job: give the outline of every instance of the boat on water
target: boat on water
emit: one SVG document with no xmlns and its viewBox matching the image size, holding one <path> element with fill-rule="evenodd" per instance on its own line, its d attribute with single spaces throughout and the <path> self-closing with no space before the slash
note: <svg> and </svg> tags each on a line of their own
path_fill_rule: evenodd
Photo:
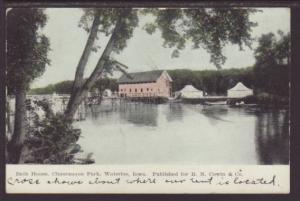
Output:
<svg viewBox="0 0 300 201">
<path fill-rule="evenodd" d="M 181 103 L 182 101 L 180 98 L 176 97 L 172 98 L 174 97 L 170 97 L 168 101 L 170 103 Z"/>
<path fill-rule="evenodd" d="M 236 104 L 229 104 L 229 107 L 233 108 L 237 108 L 246 107 L 246 108 L 255 107 L 258 105 L 256 104 L 249 104 L 245 103 L 239 104 L 240 103 Z"/>
<path fill-rule="evenodd" d="M 204 102 L 205 105 L 227 105 L 227 102 L 225 101 L 219 101 L 215 102 Z"/>
</svg>

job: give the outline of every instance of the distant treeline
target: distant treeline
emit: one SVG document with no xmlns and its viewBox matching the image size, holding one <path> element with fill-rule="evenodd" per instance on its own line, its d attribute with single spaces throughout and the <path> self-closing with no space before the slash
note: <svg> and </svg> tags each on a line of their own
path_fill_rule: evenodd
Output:
<svg viewBox="0 0 300 201">
<path fill-rule="evenodd" d="M 287 96 L 289 91 L 288 86 L 289 81 L 287 65 L 275 65 L 268 67 L 252 67 L 236 69 L 208 70 L 197 71 L 184 69 L 178 70 L 168 70 L 169 75 L 173 78 L 173 92 L 180 90 L 186 85 L 190 84 L 210 95 L 225 95 L 229 89 L 235 86 L 238 82 L 242 82 L 246 87 L 253 89 L 255 93 L 263 93 L 261 92 L 282 96 Z M 55 92 L 61 94 L 66 94 L 71 93 L 72 85 L 72 81 L 64 81 L 42 88 L 35 88 L 30 91 L 31 94 L 50 94 Z M 117 79 L 103 78 L 96 83 L 93 89 L 98 88 L 100 92 L 107 88 L 111 89 L 113 91 L 118 91 Z"/>
<path fill-rule="evenodd" d="M 71 93 L 73 81 L 67 80 L 68 81 L 63 81 L 55 84 L 51 84 L 45 87 L 39 88 L 30 89 L 29 94 L 51 94 L 55 92 L 61 94 L 67 94 Z"/>
<path fill-rule="evenodd" d="M 205 92 L 210 95 L 225 95 L 228 89 L 232 87 L 238 82 L 243 82 L 248 88 L 253 88 L 253 67 L 248 67 L 250 68 L 215 70 L 208 70 L 196 71 L 183 69 L 181 70 L 169 70 L 168 73 L 172 77 L 173 81 L 173 91 L 181 90 L 184 86 L 189 84 Z"/>
<path fill-rule="evenodd" d="M 267 93 L 282 96 L 287 96 L 289 92 L 289 87 L 288 65 L 273 65 L 271 66 L 266 66 L 262 67 L 258 66 L 245 68 L 235 69 L 237 68 L 218 70 L 208 70 L 196 71 L 183 69 L 181 70 L 169 70 L 168 73 L 172 77 L 173 81 L 173 91 L 177 91 L 183 88 L 185 85 L 190 84 L 199 89 L 204 91 L 210 95 L 225 95 L 227 92 L 227 90 L 235 86 L 238 82 L 242 82 L 246 87 L 253 89 L 256 94 L 261 93 Z"/>
<path fill-rule="evenodd" d="M 55 84 L 51 84 L 45 87 L 41 88 L 35 88 L 30 90 L 29 93 L 30 94 L 50 94 L 54 93 L 61 94 L 70 94 L 72 90 L 73 81 L 67 80 L 68 81 L 63 81 Z M 92 90 L 95 90 L 96 88 L 101 92 L 103 92 L 106 88 L 113 90 L 111 91 L 116 91 L 118 90 L 117 79 L 103 78 L 99 80 L 98 80 L 92 88 Z"/>
</svg>

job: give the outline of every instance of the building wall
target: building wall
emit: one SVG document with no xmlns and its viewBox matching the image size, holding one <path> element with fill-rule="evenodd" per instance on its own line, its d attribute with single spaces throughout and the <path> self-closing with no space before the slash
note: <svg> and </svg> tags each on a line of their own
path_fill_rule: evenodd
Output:
<svg viewBox="0 0 300 201">
<path fill-rule="evenodd" d="M 166 97 L 170 97 L 171 95 L 171 94 L 172 88 L 171 90 L 172 84 L 168 78 L 167 74 L 165 73 L 167 72 L 164 72 L 157 81 L 157 87 L 159 96 Z"/>
<path fill-rule="evenodd" d="M 119 95 L 125 97 L 123 96 L 132 97 L 144 97 L 157 96 L 157 90 L 156 83 L 139 83 L 135 84 L 119 84 Z"/>
<path fill-rule="evenodd" d="M 155 97 L 159 96 L 164 97 L 170 97 L 171 93 L 171 82 L 169 81 L 167 76 L 163 73 L 159 79 L 155 82 L 151 83 L 146 83 L 126 84 L 119 84 L 119 95 L 122 97 L 126 96 L 127 97 Z"/>
</svg>

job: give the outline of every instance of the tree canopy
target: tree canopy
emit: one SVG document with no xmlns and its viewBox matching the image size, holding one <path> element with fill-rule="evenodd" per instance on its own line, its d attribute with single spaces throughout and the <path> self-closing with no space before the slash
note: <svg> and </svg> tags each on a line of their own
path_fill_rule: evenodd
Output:
<svg viewBox="0 0 300 201">
<path fill-rule="evenodd" d="M 181 50 L 185 48 L 187 41 L 191 42 L 194 48 L 204 48 L 211 56 L 210 62 L 211 61 L 219 70 L 226 59 L 222 52 L 222 50 L 227 43 L 240 45 L 239 46 L 242 51 L 244 45 L 251 47 L 252 40 L 251 35 L 252 28 L 258 25 L 250 20 L 249 17 L 251 13 L 257 12 L 257 10 L 248 8 L 199 8 L 195 9 L 146 9 L 143 13 L 151 13 L 156 17 L 154 23 L 147 24 L 145 28 L 148 33 L 152 33 L 157 29 L 161 30 L 161 35 L 164 40 L 164 46 L 174 49 L 172 56 L 174 57 L 178 57 Z"/>
<path fill-rule="evenodd" d="M 19 8 L 14 8 L 9 10 L 7 14 L 7 81 L 6 85 L 8 89 L 8 94 L 15 94 L 15 105 L 14 126 L 14 130 L 11 139 L 7 144 L 8 160 L 11 163 L 19 163 L 22 159 L 21 155 L 27 132 L 26 99 L 26 91 L 29 87 L 30 82 L 43 73 L 47 64 L 51 63 L 50 62 L 47 56 L 50 49 L 48 37 L 40 33 L 40 28 L 44 27 L 48 17 L 44 14 L 43 9 Z"/>
<path fill-rule="evenodd" d="M 263 34 L 258 40 L 258 46 L 255 50 L 255 54 L 256 62 L 254 66 L 254 72 L 256 83 L 255 82 L 256 87 L 262 91 L 274 94 L 289 96 L 289 76 L 290 54 L 290 33 L 285 34 L 279 30 L 278 34 L 279 38 L 277 39 L 274 33 Z"/>
<path fill-rule="evenodd" d="M 186 9 L 175 8 L 171 9 L 165 9 L 153 8 L 149 9 L 115 8 L 107 8 L 99 9 L 89 8 L 84 10 L 84 15 L 80 18 L 79 26 L 90 33 L 94 25 L 92 21 L 98 19 L 97 25 L 99 26 L 98 31 L 106 36 L 112 35 L 114 39 L 113 52 L 120 53 L 126 47 L 128 39 L 132 38 L 134 28 L 138 26 L 139 18 L 143 15 L 154 15 L 154 21 L 146 24 L 145 29 L 150 35 L 157 30 L 160 30 L 162 39 L 164 40 L 164 47 L 173 48 L 172 57 L 178 57 L 181 50 L 185 48 L 187 42 L 191 42 L 194 49 L 201 48 L 206 49 L 211 56 L 211 61 L 217 68 L 221 68 L 226 59 L 221 50 L 229 43 L 238 45 L 242 51 L 244 45 L 250 47 L 253 40 L 251 33 L 253 27 L 258 25 L 254 22 L 250 21 L 249 16 L 253 13 L 258 12 L 258 10 L 249 8 L 208 8 Z M 94 45 L 92 50 L 96 52 L 99 46 Z"/>
<path fill-rule="evenodd" d="M 276 39 L 276 35 L 273 33 L 263 34 L 258 40 L 258 46 L 255 50 L 256 66 L 263 65 L 285 64 L 289 64 L 290 60 L 290 33 L 285 34 L 281 31 L 278 31 L 279 39 Z"/>
<path fill-rule="evenodd" d="M 39 29 L 44 27 L 47 21 L 47 17 L 44 13 L 43 9 L 31 9 L 13 8 L 8 12 L 7 17 L 7 85 L 10 93 L 13 93 L 16 87 L 20 86 L 24 86 L 28 88 L 31 81 L 32 81 L 37 77 L 41 76 L 43 73 L 47 64 L 50 64 L 50 61 L 47 56 L 50 49 L 49 39 L 44 35 L 39 32 Z"/>
</svg>

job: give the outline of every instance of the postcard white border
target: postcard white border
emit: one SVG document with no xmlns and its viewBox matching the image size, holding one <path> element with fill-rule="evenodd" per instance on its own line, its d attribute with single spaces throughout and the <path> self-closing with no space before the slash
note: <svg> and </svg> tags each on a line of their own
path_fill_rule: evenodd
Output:
<svg viewBox="0 0 300 201">
<path fill-rule="evenodd" d="M 49 194 L 53 193 L 82 194 L 216 194 L 224 193 L 235 194 L 286 194 L 290 192 L 290 165 L 239 165 L 229 166 L 219 165 L 199 166 L 143 165 L 124 165 L 120 166 L 116 165 L 108 166 L 110 165 L 6 165 L 6 192 L 10 194 L 30 193 Z M 81 181 L 81 184 L 61 184 L 62 182 Z M 133 172 L 137 173 L 146 174 L 146 176 L 133 176 Z M 104 174 L 105 172 L 116 173 L 110 176 Z M 89 182 L 95 182 L 96 179 L 100 183 L 94 184 L 89 184 Z M 153 175 L 153 172 L 161 174 L 162 175 Z M 196 172 L 196 176 L 192 176 L 192 172 Z M 224 184 L 228 180 L 230 184 Z M 243 183 L 237 184 L 237 180 Z M 251 184 L 254 180 L 257 184 Z M 178 173 L 174 175 L 167 173 Z M 193 177 L 195 183 L 191 182 Z M 134 181 L 131 184 L 127 181 Z M 29 180 L 34 184 L 29 184 Z M 38 180 L 39 184 L 34 183 Z M 109 182 L 116 183 L 111 185 Z M 238 178 L 235 183 L 236 176 Z M 212 181 L 209 181 L 212 176 Z M 274 179 L 274 184 L 271 179 Z M 51 184 L 46 183 L 50 181 Z"/>
</svg>

